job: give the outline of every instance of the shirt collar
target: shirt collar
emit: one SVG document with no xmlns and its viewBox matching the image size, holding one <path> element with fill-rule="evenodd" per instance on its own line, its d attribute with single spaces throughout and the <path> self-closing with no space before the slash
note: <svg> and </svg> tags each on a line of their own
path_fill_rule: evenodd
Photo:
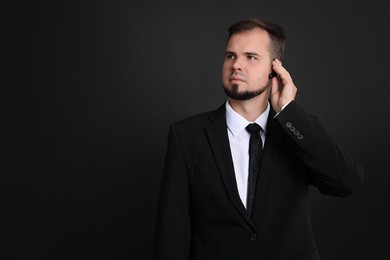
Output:
<svg viewBox="0 0 390 260">
<path fill-rule="evenodd" d="M 238 136 L 245 128 L 248 124 L 256 122 L 262 128 L 265 133 L 267 132 L 267 121 L 270 110 L 270 106 L 269 102 L 267 102 L 267 106 L 264 112 L 253 122 L 251 122 L 247 120 L 235 111 L 233 109 L 230 105 L 228 99 L 225 104 L 226 108 L 226 120 L 227 126 L 229 130 L 234 137 Z"/>
</svg>

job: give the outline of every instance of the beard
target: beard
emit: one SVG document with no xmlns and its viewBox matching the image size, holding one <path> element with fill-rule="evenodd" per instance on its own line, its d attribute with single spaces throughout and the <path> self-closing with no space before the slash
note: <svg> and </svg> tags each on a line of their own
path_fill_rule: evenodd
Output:
<svg viewBox="0 0 390 260">
<path fill-rule="evenodd" d="M 229 88 L 224 85 L 223 84 L 223 88 L 227 96 L 232 99 L 237 100 L 246 101 L 244 100 L 249 100 L 263 93 L 270 85 L 271 84 L 267 84 L 267 85 L 262 87 L 257 90 L 251 91 L 241 91 L 241 93 L 238 89 L 238 85 L 234 84 L 231 88 Z"/>
</svg>

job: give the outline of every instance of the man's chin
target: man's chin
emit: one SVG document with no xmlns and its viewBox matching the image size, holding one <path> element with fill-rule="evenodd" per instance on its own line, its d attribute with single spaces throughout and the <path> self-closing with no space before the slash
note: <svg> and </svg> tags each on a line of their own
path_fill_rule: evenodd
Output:
<svg viewBox="0 0 390 260">
<path fill-rule="evenodd" d="M 228 97 L 235 100 L 244 101 L 249 100 L 262 94 L 267 88 L 268 87 L 264 87 L 256 91 L 239 91 L 238 89 L 238 85 L 234 85 L 229 88 L 226 88 L 224 85 L 223 88 L 225 92 Z"/>
</svg>

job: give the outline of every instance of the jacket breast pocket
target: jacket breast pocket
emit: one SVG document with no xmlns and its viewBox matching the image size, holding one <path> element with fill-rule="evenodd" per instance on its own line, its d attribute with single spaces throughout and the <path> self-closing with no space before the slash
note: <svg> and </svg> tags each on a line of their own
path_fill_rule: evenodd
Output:
<svg viewBox="0 0 390 260">
<path fill-rule="evenodd" d="M 226 201 L 226 191 L 221 175 L 218 168 L 210 165 L 202 165 L 196 164 L 198 165 L 194 165 L 193 178 L 193 187 L 198 196 L 202 197 L 207 196 L 208 199 L 212 199 L 214 201 Z"/>
<path fill-rule="evenodd" d="M 196 164 L 195 166 L 194 164 L 193 176 L 195 183 L 195 185 L 199 185 L 200 188 L 214 187 L 218 185 L 221 181 L 221 177 L 219 171 L 217 167 L 212 165 L 204 165 Z"/>
<path fill-rule="evenodd" d="M 312 249 L 304 253 L 294 257 L 295 260 L 319 260 L 319 256 L 316 248 L 312 248 Z"/>
</svg>

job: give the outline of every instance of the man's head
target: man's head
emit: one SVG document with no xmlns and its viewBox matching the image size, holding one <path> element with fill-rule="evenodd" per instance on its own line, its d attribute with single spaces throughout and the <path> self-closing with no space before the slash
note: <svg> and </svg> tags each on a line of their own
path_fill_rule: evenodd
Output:
<svg viewBox="0 0 390 260">
<path fill-rule="evenodd" d="M 268 47 L 271 56 L 271 60 L 277 59 L 282 60 L 284 54 L 286 37 L 284 31 L 282 27 L 272 22 L 262 19 L 255 18 L 253 19 L 249 19 L 240 21 L 230 26 L 228 30 L 229 34 L 228 41 L 232 35 L 249 31 L 257 28 L 263 30 L 267 32 L 270 38 L 270 42 Z"/>
<path fill-rule="evenodd" d="M 229 29 L 229 37 L 227 42 L 222 72 L 222 82 L 226 93 L 230 98 L 238 100 L 247 100 L 259 95 L 270 86 L 269 74 L 272 72 L 271 63 L 275 58 L 281 60 L 284 53 L 285 39 L 285 35 L 283 30 L 280 26 L 268 21 L 259 19 L 248 19 L 233 24 Z"/>
</svg>

